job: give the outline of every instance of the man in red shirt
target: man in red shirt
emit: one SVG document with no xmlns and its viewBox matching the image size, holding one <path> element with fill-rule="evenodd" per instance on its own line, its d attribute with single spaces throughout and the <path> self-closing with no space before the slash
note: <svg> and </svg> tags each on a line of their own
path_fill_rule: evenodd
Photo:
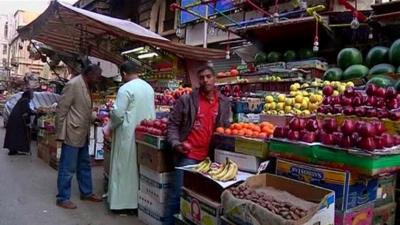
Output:
<svg viewBox="0 0 400 225">
<path fill-rule="evenodd" d="M 229 99 L 219 93 L 215 85 L 216 79 L 216 75 L 212 67 L 208 66 L 204 66 L 198 70 L 199 83 L 200 85 L 199 89 L 194 89 L 191 94 L 182 96 L 176 103 L 170 114 L 167 137 L 169 141 L 176 153 L 175 165 L 177 167 L 196 164 L 209 156 L 209 147 L 213 133 L 216 127 L 225 127 L 229 126 L 231 118 L 231 105 Z M 177 185 L 175 198 L 180 198 L 180 190 L 183 183 L 183 172 L 178 170 L 177 173 Z M 191 147 L 190 149 L 184 148 L 183 142 L 187 142 Z"/>
</svg>

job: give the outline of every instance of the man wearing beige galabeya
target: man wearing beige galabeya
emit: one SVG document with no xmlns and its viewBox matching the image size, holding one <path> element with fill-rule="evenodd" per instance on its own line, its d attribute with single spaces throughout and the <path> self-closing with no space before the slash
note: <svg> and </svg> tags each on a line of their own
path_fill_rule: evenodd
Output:
<svg viewBox="0 0 400 225">
<path fill-rule="evenodd" d="M 79 187 L 81 200 L 86 200 L 94 202 L 102 202 L 101 198 L 93 194 L 91 171 L 90 160 L 88 148 L 90 130 L 91 124 L 93 120 L 91 95 L 90 91 L 93 86 L 99 79 L 102 71 L 98 65 L 91 64 L 84 68 L 82 75 L 76 76 L 67 83 L 63 90 L 61 98 L 58 104 L 56 117 L 57 133 L 58 140 L 62 142 L 62 150 L 59 165 L 57 187 L 58 185 L 57 205 L 63 208 L 70 209 L 78 208 L 74 203 L 70 201 L 71 189 L 71 182 L 74 174 L 76 171 Z"/>
</svg>

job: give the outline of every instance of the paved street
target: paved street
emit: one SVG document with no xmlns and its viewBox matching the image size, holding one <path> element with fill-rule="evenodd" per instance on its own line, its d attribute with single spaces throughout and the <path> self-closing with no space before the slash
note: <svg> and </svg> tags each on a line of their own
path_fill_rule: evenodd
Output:
<svg viewBox="0 0 400 225">
<path fill-rule="evenodd" d="M 75 178 L 73 185 L 74 187 L 72 200 L 78 205 L 78 209 L 74 210 L 61 209 L 55 205 L 56 187 L 56 179 L 57 175 L 56 171 L 39 159 L 36 154 L 36 143 L 33 143 L 34 148 L 32 157 L 26 156 L 15 156 L 11 157 L 7 155 L 7 151 L 1 148 L 0 153 L 0 225 L 110 225 L 114 224 L 123 225 L 141 225 L 137 217 L 129 216 L 120 216 L 112 214 L 108 211 L 104 203 L 90 203 L 79 201 L 79 193 Z M 97 167 L 93 169 L 94 184 L 96 189 L 96 193 L 103 194 L 103 185 L 102 167 Z M 3 146 L 5 129 L 0 128 L 0 145 Z"/>
</svg>

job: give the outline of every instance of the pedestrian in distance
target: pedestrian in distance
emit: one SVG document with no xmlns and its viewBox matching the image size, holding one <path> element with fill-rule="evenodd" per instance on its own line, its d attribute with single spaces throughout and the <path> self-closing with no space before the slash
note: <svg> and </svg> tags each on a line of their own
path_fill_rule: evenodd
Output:
<svg viewBox="0 0 400 225">
<path fill-rule="evenodd" d="M 135 139 L 135 128 L 139 125 L 142 120 L 155 118 L 154 90 L 147 82 L 139 78 L 139 74 L 142 72 L 140 67 L 131 61 L 126 61 L 120 66 L 120 70 L 122 78 L 125 83 L 118 91 L 114 107 L 111 113 L 111 119 L 108 127 L 113 131 L 108 133 L 112 133 L 112 141 L 108 195 L 108 200 L 110 209 L 116 212 L 122 212 L 119 210 L 131 211 L 128 213 L 133 213 L 137 212 L 138 204 L 139 178 L 139 173 L 136 144 Z"/>
<path fill-rule="evenodd" d="M 103 200 L 93 193 L 91 169 L 89 151 L 89 141 L 91 125 L 95 119 L 92 108 L 91 90 L 100 79 L 102 71 L 98 65 L 91 64 L 83 69 L 82 75 L 76 76 L 67 83 L 62 91 L 62 95 L 57 107 L 56 116 L 57 139 L 62 142 L 61 158 L 59 163 L 57 184 L 58 188 L 57 205 L 63 208 L 70 209 L 74 209 L 78 207 L 70 200 L 71 194 L 71 182 L 74 175 L 76 173 L 79 186 L 81 200 L 86 200 L 94 202 L 100 202 Z"/>
<path fill-rule="evenodd" d="M 167 138 L 172 147 L 175 151 L 175 166 L 179 167 L 196 164 L 205 159 L 210 155 L 209 150 L 213 132 L 218 126 L 226 127 L 230 125 L 231 113 L 231 104 L 229 99 L 221 94 L 217 89 L 215 85 L 216 81 L 216 75 L 212 67 L 208 66 L 204 66 L 199 69 L 197 73 L 199 80 L 199 88 L 193 90 L 192 94 L 180 96 L 170 114 L 168 126 Z M 177 176 L 176 181 L 175 194 L 174 198 L 179 201 L 181 190 L 183 183 L 183 173 L 180 169 L 175 172 Z M 192 146 L 189 149 L 184 146 Z M 188 144 L 184 145 L 185 141 Z"/>
<path fill-rule="evenodd" d="M 30 130 L 31 116 L 35 114 L 33 110 L 31 109 L 29 104 L 33 97 L 33 93 L 30 89 L 22 93 L 22 95 L 12 110 L 9 117 L 8 122 L 6 126 L 6 133 L 4 143 L 4 148 L 9 149 L 8 155 L 16 155 L 20 153 L 30 153 Z"/>
</svg>

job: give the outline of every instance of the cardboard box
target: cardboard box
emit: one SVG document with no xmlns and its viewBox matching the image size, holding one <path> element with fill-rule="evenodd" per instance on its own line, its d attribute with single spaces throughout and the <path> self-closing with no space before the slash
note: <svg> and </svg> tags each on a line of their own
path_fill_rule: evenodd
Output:
<svg viewBox="0 0 400 225">
<path fill-rule="evenodd" d="M 266 159 L 268 155 L 268 143 L 262 140 L 252 139 L 247 138 L 237 137 L 235 143 L 235 152 L 251 155 L 258 157 L 262 159 Z"/>
<path fill-rule="evenodd" d="M 49 163 L 50 159 L 50 155 L 48 146 L 47 145 L 42 143 L 38 143 L 37 151 L 38 157 L 42 159 L 45 163 Z"/>
<path fill-rule="evenodd" d="M 142 145 L 146 145 L 149 147 L 150 147 L 161 150 L 162 149 L 166 149 L 168 146 L 167 142 L 165 137 L 162 137 L 156 136 L 141 132 L 136 132 L 135 134 L 136 142 L 142 144 Z"/>
<path fill-rule="evenodd" d="M 262 174 L 248 178 L 245 183 L 240 185 L 246 185 L 250 187 L 257 188 L 267 187 L 274 190 L 278 190 L 304 200 L 311 203 L 314 203 L 310 210 L 315 213 L 302 219 L 307 221 L 300 221 L 305 225 L 313 225 L 317 224 L 322 225 L 333 225 L 335 216 L 335 194 L 333 191 L 280 176 L 269 174 Z M 282 224 L 286 223 L 286 220 L 280 219 L 280 223 L 276 220 L 269 217 L 276 215 L 253 202 L 236 198 L 229 192 L 227 191 L 222 194 L 222 203 L 224 210 L 224 216 L 232 222 L 236 224 L 246 225 L 261 224 L 269 224 L 270 219 L 274 220 L 274 224 Z M 299 220 L 296 224 L 300 224 Z"/>
<path fill-rule="evenodd" d="M 174 202 L 171 201 L 166 203 L 161 203 L 156 199 L 147 194 L 146 194 L 141 191 L 139 191 L 138 196 L 138 200 L 139 208 L 146 209 L 154 213 L 159 217 L 171 217 L 175 214 L 179 212 L 179 199 Z"/>
<path fill-rule="evenodd" d="M 171 151 L 163 150 L 159 150 L 152 147 L 147 146 L 149 145 L 138 144 L 137 146 L 138 152 L 138 158 L 139 164 L 147 167 L 160 173 L 165 172 L 169 172 L 174 170 L 173 159 L 173 154 Z"/>
<path fill-rule="evenodd" d="M 145 209 L 141 208 L 139 208 L 138 212 L 138 216 L 139 220 L 148 225 L 172 225 L 174 224 L 174 220 L 173 217 L 168 217 L 166 218 L 157 216 L 156 214 L 149 211 Z"/>
<path fill-rule="evenodd" d="M 395 203 L 391 203 L 377 207 L 374 208 L 374 214 L 373 221 L 373 225 L 395 225 L 396 209 L 396 203 L 394 202 Z"/>
<path fill-rule="evenodd" d="M 221 225 L 238 225 L 236 224 L 225 217 L 223 215 L 221 218 Z"/>
<path fill-rule="evenodd" d="M 174 217 L 175 225 L 192 225 L 194 224 L 190 222 L 183 218 L 181 214 L 178 214 L 174 215 Z"/>
<path fill-rule="evenodd" d="M 235 138 L 234 136 L 230 136 L 214 133 L 213 136 L 211 145 L 211 149 L 221 149 L 227 151 L 235 151 Z"/>
<path fill-rule="evenodd" d="M 181 215 L 186 219 L 197 225 L 220 225 L 220 217 L 222 214 L 222 208 L 221 204 L 213 201 L 200 195 L 185 188 L 183 188 L 183 193 L 180 204 Z"/>
<path fill-rule="evenodd" d="M 221 200 L 221 195 L 224 190 L 219 184 L 208 178 L 198 173 L 194 173 L 186 171 L 184 171 L 184 179 L 183 181 L 184 185 L 183 185 L 186 189 L 199 194 L 215 202 L 220 202 Z"/>
<path fill-rule="evenodd" d="M 367 205 L 360 206 L 351 210 L 344 212 L 344 213 L 340 211 L 336 211 L 335 216 L 335 225 L 372 225 L 373 219 L 373 204 L 365 204 Z"/>
<path fill-rule="evenodd" d="M 140 190 L 141 192 L 150 196 L 154 198 L 161 203 L 164 203 L 168 201 L 173 196 L 174 190 L 174 185 L 168 184 L 161 184 L 151 180 L 144 177 L 140 177 Z"/>
<path fill-rule="evenodd" d="M 375 201 L 377 194 L 378 183 L 376 178 L 359 177 L 347 171 L 333 170 L 332 169 L 319 166 L 313 166 L 299 162 L 279 159 L 277 159 L 276 166 L 276 174 L 291 178 L 292 179 L 298 180 L 335 191 L 336 195 L 336 210 L 345 211 L 367 203 Z"/>
<path fill-rule="evenodd" d="M 249 113 L 248 114 L 244 113 L 238 113 L 233 115 L 233 121 L 236 123 L 242 122 L 249 123 L 260 123 L 261 119 L 261 114 L 257 114 Z"/>
<path fill-rule="evenodd" d="M 175 182 L 176 175 L 175 171 L 162 173 L 159 173 L 156 171 L 141 165 L 139 170 L 140 172 L 140 177 L 146 178 L 151 180 L 160 184 L 174 184 Z"/>
<path fill-rule="evenodd" d="M 238 153 L 220 150 L 216 149 L 215 152 L 214 162 L 222 163 L 226 162 L 226 158 L 228 158 L 236 163 L 241 171 L 244 171 L 252 173 L 257 173 L 259 167 L 262 160 L 254 156 Z"/>
<path fill-rule="evenodd" d="M 379 177 L 378 180 L 377 198 L 375 202 L 375 207 L 377 207 L 389 204 L 395 202 L 395 191 L 397 176 L 396 174 L 386 175 L 388 176 Z"/>
</svg>

